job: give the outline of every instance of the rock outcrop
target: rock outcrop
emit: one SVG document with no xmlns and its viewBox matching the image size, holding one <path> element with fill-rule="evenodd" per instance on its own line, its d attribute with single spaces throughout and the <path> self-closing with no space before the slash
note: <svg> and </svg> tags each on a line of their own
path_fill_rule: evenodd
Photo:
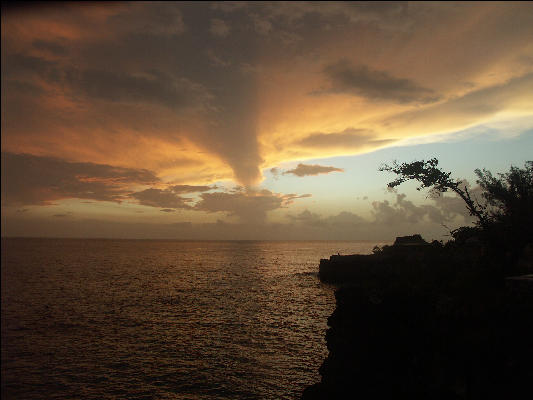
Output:
<svg viewBox="0 0 533 400">
<path fill-rule="evenodd" d="M 488 267 L 482 251 L 476 247 L 455 248 L 425 242 L 418 234 L 407 238 L 398 238 L 394 245 L 379 249 L 372 255 L 333 256 L 320 262 L 320 278 L 324 281 L 337 284 L 339 288 L 335 292 L 337 307 L 328 320 L 329 327 L 326 337 L 329 354 L 320 368 L 321 381 L 305 390 L 303 399 L 399 398 L 424 399 L 481 399 L 526 398 L 533 393 L 533 368 L 531 362 L 533 351 L 533 311 L 529 278 L 507 279 L 507 285 L 502 279 L 498 269 Z"/>
</svg>

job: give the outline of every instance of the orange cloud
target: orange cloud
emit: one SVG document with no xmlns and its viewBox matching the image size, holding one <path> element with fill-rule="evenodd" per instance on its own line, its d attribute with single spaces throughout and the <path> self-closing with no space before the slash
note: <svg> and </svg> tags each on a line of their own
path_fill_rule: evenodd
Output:
<svg viewBox="0 0 533 400">
<path fill-rule="evenodd" d="M 193 7 L 180 3 L 121 3 L 113 4 L 62 4 L 30 9 L 12 9 L 2 14 L 2 146 L 4 151 L 59 158 L 69 162 L 94 163 L 125 168 L 150 170 L 164 183 L 203 185 L 229 179 L 249 187 L 262 181 L 261 169 L 285 162 L 362 153 L 391 145 L 405 138 L 457 130 L 510 115 L 532 115 L 531 79 L 533 54 L 533 21 L 528 3 L 507 5 L 480 4 L 442 5 L 433 2 L 405 6 L 399 3 L 376 7 L 370 4 L 248 3 L 234 7 L 227 4 Z"/>
</svg>

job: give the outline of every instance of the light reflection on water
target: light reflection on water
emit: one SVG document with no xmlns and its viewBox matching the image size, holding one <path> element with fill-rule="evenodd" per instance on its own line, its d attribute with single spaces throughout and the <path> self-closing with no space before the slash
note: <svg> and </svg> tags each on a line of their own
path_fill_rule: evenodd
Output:
<svg viewBox="0 0 533 400">
<path fill-rule="evenodd" d="M 324 337 L 327 319 L 334 307 L 333 289 L 319 282 L 316 275 L 319 259 L 334 254 L 369 253 L 376 242 L 266 242 L 244 241 L 209 242 L 48 239 L 2 239 L 2 398 L 110 399 L 117 398 L 142 399 L 297 399 L 304 388 L 319 380 L 318 369 L 327 352 Z"/>
</svg>

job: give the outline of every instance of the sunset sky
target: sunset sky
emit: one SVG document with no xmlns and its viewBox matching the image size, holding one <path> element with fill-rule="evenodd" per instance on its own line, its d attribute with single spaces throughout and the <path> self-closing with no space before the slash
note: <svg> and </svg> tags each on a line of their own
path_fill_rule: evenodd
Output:
<svg viewBox="0 0 533 400">
<path fill-rule="evenodd" d="M 469 182 L 475 194 L 475 168 L 504 172 L 533 158 L 533 3 L 364 3 L 69 3 L 6 8 L 2 10 L 2 236 L 216 239 L 353 239 L 390 240 L 398 236 L 420 232 L 428 239 L 442 239 L 450 229 L 471 222 L 460 199 L 450 195 L 435 199 L 415 190 L 416 184 L 403 184 L 396 193 L 387 191 L 386 185 L 394 176 L 377 170 L 383 163 L 438 157 L 442 168 Z"/>
</svg>

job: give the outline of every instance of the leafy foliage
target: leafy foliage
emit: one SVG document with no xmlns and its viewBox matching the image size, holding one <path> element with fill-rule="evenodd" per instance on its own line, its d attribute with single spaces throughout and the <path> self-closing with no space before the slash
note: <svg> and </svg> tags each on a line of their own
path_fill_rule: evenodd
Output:
<svg viewBox="0 0 533 400">
<path fill-rule="evenodd" d="M 452 178 L 450 172 L 445 172 L 438 167 L 438 160 L 433 158 L 426 161 L 422 160 L 409 163 L 399 163 L 394 161 L 392 166 L 387 165 L 381 166 L 380 171 L 387 171 L 395 173 L 398 177 L 387 185 L 392 188 L 410 180 L 418 181 L 420 185 L 417 189 L 429 188 L 436 194 L 452 191 L 463 199 L 470 214 L 477 218 L 477 227 L 462 227 L 451 231 L 455 243 L 462 245 L 469 242 L 483 241 L 487 254 L 491 254 L 488 264 L 506 266 L 507 273 L 519 272 L 521 262 L 526 266 L 531 261 L 526 254 L 528 246 L 533 247 L 532 241 L 533 235 L 533 161 L 526 162 L 524 168 L 513 167 L 506 173 L 501 173 L 494 176 L 490 171 L 476 169 L 477 183 L 480 186 L 485 203 L 481 204 L 469 194 L 468 188 L 462 181 Z"/>
<path fill-rule="evenodd" d="M 465 202 L 469 213 L 477 218 L 479 225 L 486 226 L 488 221 L 488 217 L 485 206 L 480 204 L 472 198 L 466 185 L 460 180 L 451 178 L 451 172 L 446 172 L 438 167 L 438 161 L 435 157 L 426 161 L 424 160 L 400 164 L 395 160 L 391 166 L 385 164 L 378 170 L 392 172 L 398 175 L 396 179 L 389 183 L 388 187 L 393 188 L 409 180 L 415 180 L 421 183 L 417 190 L 428 188 L 435 194 L 439 194 L 451 190 L 461 197 Z"/>
<path fill-rule="evenodd" d="M 499 221 L 510 218 L 511 219 L 522 218 L 531 219 L 531 213 L 533 209 L 533 161 L 527 161 L 523 169 L 515 167 L 511 167 L 509 173 L 498 174 L 499 178 L 493 176 L 490 171 L 476 169 L 475 172 L 478 177 L 477 182 L 483 190 L 483 195 L 489 205 L 493 206 L 493 210 L 490 215 L 494 220 Z"/>
</svg>

